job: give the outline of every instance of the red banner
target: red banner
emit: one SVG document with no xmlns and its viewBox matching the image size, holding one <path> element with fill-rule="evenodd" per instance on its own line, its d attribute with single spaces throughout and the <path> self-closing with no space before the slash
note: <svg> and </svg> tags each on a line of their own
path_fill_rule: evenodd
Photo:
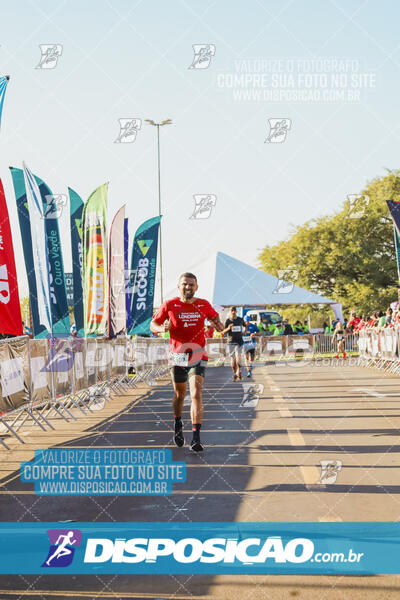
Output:
<svg viewBox="0 0 400 600">
<path fill-rule="evenodd" d="M 0 334 L 22 335 L 23 332 L 16 269 L 8 211 L 3 187 L 0 179 Z"/>
</svg>

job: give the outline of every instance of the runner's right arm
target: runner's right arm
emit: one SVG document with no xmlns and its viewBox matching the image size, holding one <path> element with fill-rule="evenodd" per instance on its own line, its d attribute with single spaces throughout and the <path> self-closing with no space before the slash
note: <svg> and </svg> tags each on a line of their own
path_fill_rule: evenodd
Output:
<svg viewBox="0 0 400 600">
<path fill-rule="evenodd" d="M 157 334 L 160 333 L 164 333 L 170 330 L 171 328 L 171 324 L 170 320 L 166 320 L 165 322 L 160 324 L 158 323 L 154 320 L 152 320 L 150 324 L 150 329 L 153 333 Z"/>
<path fill-rule="evenodd" d="M 167 302 L 164 302 L 157 312 L 155 314 L 150 324 L 150 329 L 154 334 L 163 333 L 171 329 L 171 323 L 168 317 L 168 307 Z"/>
</svg>

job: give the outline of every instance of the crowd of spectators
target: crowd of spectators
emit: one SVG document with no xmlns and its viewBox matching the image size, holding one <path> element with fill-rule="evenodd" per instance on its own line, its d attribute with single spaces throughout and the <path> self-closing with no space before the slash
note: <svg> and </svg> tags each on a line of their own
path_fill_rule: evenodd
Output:
<svg viewBox="0 0 400 600">
<path fill-rule="evenodd" d="M 350 317 L 347 322 L 343 322 L 344 331 L 349 334 L 359 334 L 359 332 L 365 329 L 377 329 L 396 328 L 400 326 L 400 303 L 397 301 L 391 304 L 387 309 L 386 312 L 380 311 L 373 312 L 369 315 L 362 314 L 358 314 L 354 311 L 350 313 Z M 333 326 L 327 326 L 324 333 L 331 333 L 331 329 L 333 331 L 335 325 L 334 321 Z"/>
</svg>

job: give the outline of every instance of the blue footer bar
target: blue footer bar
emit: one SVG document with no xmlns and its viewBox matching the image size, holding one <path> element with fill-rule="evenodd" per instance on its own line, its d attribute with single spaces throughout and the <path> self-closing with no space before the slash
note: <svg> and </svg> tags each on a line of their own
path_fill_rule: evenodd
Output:
<svg viewBox="0 0 400 600">
<path fill-rule="evenodd" d="M 71 523 L 71 527 L 58 522 L 40 523 L 23 523 L 1 522 L 0 527 L 0 574 L 100 574 L 266 574 L 399 574 L 400 523 L 190 523 L 124 523 Z"/>
</svg>

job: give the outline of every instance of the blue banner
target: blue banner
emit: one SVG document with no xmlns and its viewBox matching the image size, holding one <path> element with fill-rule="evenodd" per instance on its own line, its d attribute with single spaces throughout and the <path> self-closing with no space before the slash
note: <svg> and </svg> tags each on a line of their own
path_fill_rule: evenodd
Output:
<svg viewBox="0 0 400 600">
<path fill-rule="evenodd" d="M 132 251 L 131 272 L 135 274 L 135 283 L 132 301 L 132 326 L 127 333 L 132 334 L 150 334 L 150 324 L 153 314 L 158 240 L 158 235 L 161 217 L 155 217 L 144 222 L 137 230 L 134 239 Z"/>
<path fill-rule="evenodd" d="M 0 524 L 1 543 L 0 550 L 0 574 L 7 574 L 148 574 L 248 574 L 252 575 L 269 574 L 355 575 L 376 574 L 400 574 L 400 563 L 397 550 L 400 542 L 400 523 L 292 523 L 266 522 L 238 523 L 216 522 L 201 523 L 181 522 L 150 523 L 146 522 L 75 522 L 70 525 L 57 522 L 40 523 L 4 522 Z"/>
<path fill-rule="evenodd" d="M 72 262 L 73 272 L 73 296 L 74 316 L 77 332 L 79 337 L 84 337 L 84 316 L 83 299 L 82 276 L 82 254 L 83 250 L 82 243 L 82 213 L 84 204 L 80 196 L 72 189 L 68 188 L 70 203 L 70 217 L 71 239 Z"/>
<path fill-rule="evenodd" d="M 43 205 L 49 266 L 50 268 L 50 283 L 52 323 L 52 333 L 54 337 L 68 337 L 70 334 L 70 325 L 68 303 L 67 298 L 61 241 L 59 232 L 58 219 L 66 203 L 66 197 L 61 195 L 54 195 L 46 183 L 37 176 L 34 176 L 39 189 Z"/>
<path fill-rule="evenodd" d="M 395 201 L 391 200 L 387 200 L 387 205 L 391 215 L 395 228 L 400 235 L 400 202 Z"/>
<path fill-rule="evenodd" d="M 30 308 L 32 323 L 34 337 L 39 338 L 48 337 L 49 334 L 44 324 L 40 322 L 36 279 L 34 275 L 35 271 L 33 256 L 31 227 L 30 222 L 23 170 L 22 169 L 10 167 L 12 177 L 16 200 L 25 263 L 28 283 Z"/>
<path fill-rule="evenodd" d="M 125 286 L 126 308 L 126 328 L 128 332 L 132 326 L 132 321 L 131 306 L 132 302 L 130 282 L 131 280 L 129 269 L 129 257 L 128 259 L 129 243 L 128 218 L 125 218 L 124 223 L 124 257 L 125 279 Z"/>
<path fill-rule="evenodd" d="M 400 237 L 395 226 L 394 227 L 394 236 L 395 242 L 396 260 L 397 262 L 398 280 L 400 284 Z"/>
</svg>

